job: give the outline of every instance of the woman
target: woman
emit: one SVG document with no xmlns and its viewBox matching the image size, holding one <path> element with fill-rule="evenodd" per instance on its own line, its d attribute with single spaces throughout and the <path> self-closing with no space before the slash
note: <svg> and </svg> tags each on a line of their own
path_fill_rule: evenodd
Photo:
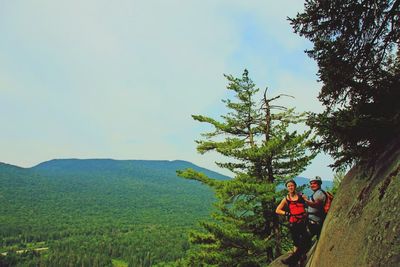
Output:
<svg viewBox="0 0 400 267">
<path fill-rule="evenodd" d="M 288 190 L 288 194 L 280 203 L 276 209 L 276 213 L 280 215 L 286 215 L 289 219 L 289 227 L 293 242 L 295 246 L 294 252 L 291 256 L 286 259 L 281 261 L 285 264 L 292 264 L 297 263 L 300 259 L 304 257 L 311 244 L 311 239 L 307 231 L 307 220 L 306 205 L 305 200 L 306 196 L 300 193 L 297 193 L 296 189 L 297 185 L 294 180 L 288 180 L 285 184 Z"/>
</svg>

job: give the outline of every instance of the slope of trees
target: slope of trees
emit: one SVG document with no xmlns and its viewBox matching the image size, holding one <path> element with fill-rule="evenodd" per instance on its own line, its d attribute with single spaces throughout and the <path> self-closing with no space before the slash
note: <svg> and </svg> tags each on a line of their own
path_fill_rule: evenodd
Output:
<svg viewBox="0 0 400 267">
<path fill-rule="evenodd" d="M 305 4 L 305 11 L 290 20 L 295 32 L 309 39 L 314 45 L 313 49 L 307 51 L 308 55 L 317 61 L 319 68 L 318 75 L 323 84 L 319 96 L 320 100 L 325 107 L 325 112 L 311 115 L 309 123 L 321 137 L 316 147 L 330 153 L 336 160 L 334 167 L 354 163 L 369 157 L 375 157 L 374 152 L 378 152 L 387 144 L 390 139 L 398 138 L 400 131 L 400 107 L 398 103 L 400 99 L 400 0 L 343 0 L 337 1 L 307 0 Z"/>
<path fill-rule="evenodd" d="M 167 262 L 172 262 L 184 256 L 189 246 L 187 239 L 188 230 L 196 227 L 196 222 L 209 214 L 213 198 L 212 192 L 206 187 L 194 182 L 184 181 L 176 176 L 175 172 L 178 168 L 193 167 L 199 170 L 204 170 L 186 162 L 152 162 L 148 161 L 138 162 L 128 162 L 101 160 L 62 160 L 47 163 L 32 169 L 24 169 L 0 163 L 0 201 L 0 253 L 7 253 L 0 256 L 0 266 L 112 266 L 112 259 L 120 259 L 130 266 L 149 266 Z M 35 251 L 36 248 L 49 248 L 41 251 Z M 207 173 L 217 175 L 211 171 Z"/>
<path fill-rule="evenodd" d="M 217 210 L 212 216 L 213 220 L 201 222 L 203 231 L 193 231 L 190 238 L 191 243 L 197 245 L 192 248 L 186 260 L 186 265 L 207 264 L 222 266 L 259 266 L 264 265 L 280 254 L 287 244 L 286 238 L 282 234 L 281 223 L 274 211 L 283 193 L 277 186 L 299 174 L 308 165 L 314 154 L 307 153 L 310 132 L 299 133 L 289 130 L 289 126 L 304 121 L 304 115 L 296 114 L 293 110 L 271 105 L 278 97 L 267 99 L 266 92 L 260 104 L 257 100 L 257 89 L 245 70 L 241 78 L 226 76 L 229 83 L 227 89 L 234 93 L 234 99 L 223 100 L 228 110 L 219 121 L 209 117 L 199 115 L 193 116 L 195 120 L 213 125 L 214 131 L 202 134 L 205 139 L 197 141 L 199 153 L 205 153 L 213 150 L 227 157 L 228 162 L 216 163 L 220 166 L 233 172 L 235 176 L 230 180 L 223 181 L 214 179 L 191 169 L 180 171 L 179 175 L 185 178 L 199 181 L 211 187 L 216 193 L 217 201 L 215 205 Z M 280 111 L 274 113 L 274 108 Z"/>
</svg>

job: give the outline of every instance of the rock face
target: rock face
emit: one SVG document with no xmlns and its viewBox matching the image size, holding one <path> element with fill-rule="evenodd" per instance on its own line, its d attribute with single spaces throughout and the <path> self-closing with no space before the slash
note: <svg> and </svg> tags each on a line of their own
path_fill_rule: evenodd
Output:
<svg viewBox="0 0 400 267">
<path fill-rule="evenodd" d="M 277 258 L 267 266 L 270 267 L 287 267 L 289 266 L 288 265 L 282 263 L 281 260 L 287 259 L 291 254 L 291 252 L 289 252 Z M 306 261 L 306 262 L 310 260 L 314 253 L 316 246 L 316 244 L 314 244 L 310 249 L 306 256 L 307 256 Z M 294 264 L 288 267 L 303 267 L 296 264 Z"/>
<path fill-rule="evenodd" d="M 400 266 L 400 142 L 392 146 L 381 155 L 368 164 L 356 166 L 349 172 L 343 180 L 333 202 L 332 206 L 324 225 L 320 239 L 317 244 L 315 252 L 311 256 L 306 266 L 312 267 L 335 266 L 347 266 L 351 267 L 358 266 Z"/>
<path fill-rule="evenodd" d="M 283 260 L 289 257 L 290 255 L 290 253 L 282 255 L 281 256 L 277 258 L 267 266 L 270 267 L 287 267 L 287 265 L 282 263 L 281 260 Z"/>
</svg>

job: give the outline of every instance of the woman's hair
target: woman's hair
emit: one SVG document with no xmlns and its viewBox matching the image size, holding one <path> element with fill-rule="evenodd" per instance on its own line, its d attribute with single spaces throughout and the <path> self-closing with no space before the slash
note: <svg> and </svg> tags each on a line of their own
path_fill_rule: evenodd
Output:
<svg viewBox="0 0 400 267">
<path fill-rule="evenodd" d="M 285 186 L 287 186 L 288 183 L 293 183 L 295 186 L 296 188 L 297 186 L 296 182 L 292 179 L 291 179 L 285 182 Z"/>
</svg>

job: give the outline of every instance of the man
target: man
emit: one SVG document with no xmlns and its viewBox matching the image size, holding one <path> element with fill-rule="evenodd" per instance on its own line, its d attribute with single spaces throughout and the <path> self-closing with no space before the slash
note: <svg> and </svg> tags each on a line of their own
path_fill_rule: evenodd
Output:
<svg viewBox="0 0 400 267">
<path fill-rule="evenodd" d="M 308 214 L 308 228 L 311 234 L 311 237 L 316 236 L 318 240 L 321 232 L 322 225 L 326 215 L 324 211 L 324 206 L 326 199 L 326 195 L 321 188 L 322 182 L 321 177 L 317 176 L 310 181 L 310 187 L 313 193 L 309 200 L 304 196 L 305 201 L 308 206 L 307 210 Z"/>
</svg>

